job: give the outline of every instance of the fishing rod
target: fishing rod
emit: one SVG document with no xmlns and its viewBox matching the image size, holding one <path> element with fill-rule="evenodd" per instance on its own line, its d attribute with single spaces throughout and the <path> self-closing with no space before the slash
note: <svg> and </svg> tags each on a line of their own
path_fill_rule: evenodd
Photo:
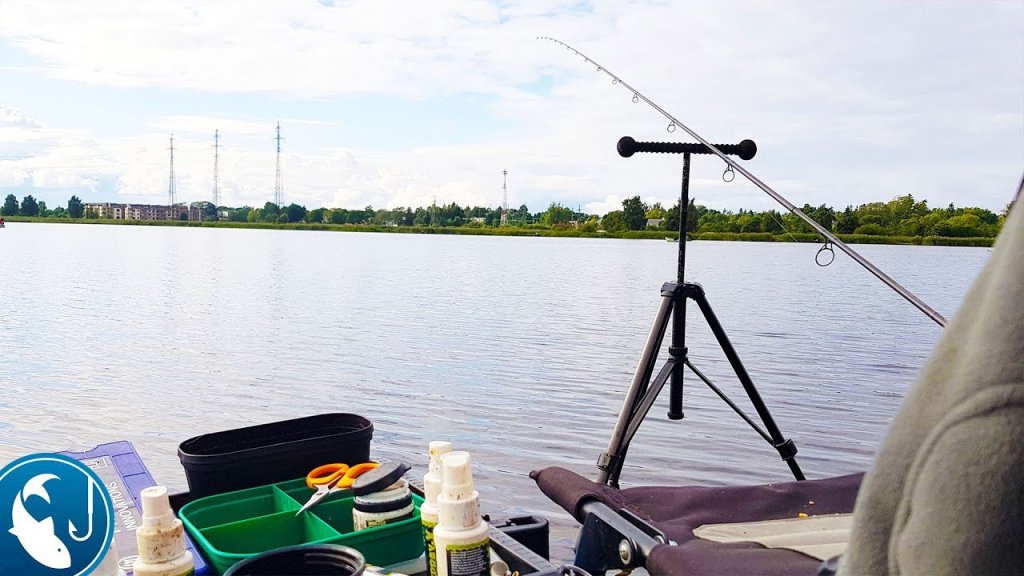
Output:
<svg viewBox="0 0 1024 576">
<path fill-rule="evenodd" d="M 709 141 L 705 139 L 629 84 L 590 57 L 561 41 L 551 37 L 541 36 L 536 39 L 550 41 L 560 45 L 584 59 L 586 63 L 595 65 L 598 72 L 603 73 L 611 78 L 613 85 L 621 85 L 633 94 L 632 101 L 636 103 L 643 101 L 670 121 L 667 130 L 672 133 L 677 127 L 683 130 L 703 145 L 727 164 L 727 168 L 723 178 L 730 173 L 738 172 L 792 213 L 800 218 L 827 239 L 827 243 L 833 244 L 939 325 L 945 328 L 946 320 L 941 314 L 881 270 L 813 219 L 804 213 L 787 199 L 751 173 Z"/>
</svg>

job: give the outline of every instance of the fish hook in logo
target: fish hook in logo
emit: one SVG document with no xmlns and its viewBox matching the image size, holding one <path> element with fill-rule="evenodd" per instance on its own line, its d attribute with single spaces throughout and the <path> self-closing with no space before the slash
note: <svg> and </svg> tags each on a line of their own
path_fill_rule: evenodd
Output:
<svg viewBox="0 0 1024 576">
<path fill-rule="evenodd" d="M 111 498 L 94 473 L 80 462 L 60 454 L 36 454 L 16 460 L 0 469 L 0 573 L 39 576 L 57 574 L 75 576 L 88 574 L 99 565 L 111 544 L 114 530 L 114 513 Z M 95 510 L 97 492 L 100 496 L 101 511 Z"/>
</svg>

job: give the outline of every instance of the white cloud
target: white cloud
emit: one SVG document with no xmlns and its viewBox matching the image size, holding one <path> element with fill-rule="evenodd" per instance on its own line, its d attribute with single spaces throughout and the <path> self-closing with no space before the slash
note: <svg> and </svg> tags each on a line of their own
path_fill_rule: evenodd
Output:
<svg viewBox="0 0 1024 576">
<path fill-rule="evenodd" d="M 533 38 L 547 33 L 572 42 L 715 142 L 754 138 L 761 148 L 750 169 L 796 203 L 846 205 L 910 193 L 938 204 L 972 202 L 1001 208 L 1020 174 L 1024 137 L 1020 5 L 948 2 L 933 7 L 914 3 L 719 2 L 517 2 L 513 6 L 474 1 L 414 3 L 356 0 L 326 7 L 314 1 L 142 3 L 124 0 L 78 3 L 43 0 L 5 0 L 0 7 L 0 38 L 39 62 L 35 74 L 97 86 L 199 91 L 204 94 L 233 93 L 322 102 L 353 93 L 415 99 L 487 94 L 491 113 L 512 127 L 453 144 L 440 131 L 434 142 L 382 149 L 342 142 L 316 148 L 291 138 L 282 159 L 287 200 L 311 204 L 391 206 L 453 201 L 494 206 L 501 200 L 501 169 L 509 168 L 510 203 L 541 210 L 553 201 L 598 211 L 619 207 L 622 198 L 634 195 L 669 206 L 678 193 L 680 158 L 644 156 L 621 160 L 613 147 L 622 134 L 650 140 L 681 139 L 664 131 L 667 122 L 569 52 Z M 262 109 L 231 114 L 168 114 L 150 118 L 132 135 L 49 128 L 0 108 L 0 181 L 67 182 L 116 178 L 119 193 L 137 200 L 163 201 L 167 188 L 167 133 L 179 134 L 178 195 L 193 200 L 209 194 L 212 180 L 212 130 L 227 135 L 220 168 L 225 202 L 261 204 L 273 195 L 274 161 L 270 139 L 277 114 L 266 104 Z M 767 208 L 772 202 L 747 183 L 722 184 L 720 161 L 696 156 L 691 194 L 709 206 Z M 302 126 L 337 139 L 338 125 L 313 113 L 281 119 L 285 127 Z M 493 120 L 465 117 L 464 125 Z"/>
</svg>

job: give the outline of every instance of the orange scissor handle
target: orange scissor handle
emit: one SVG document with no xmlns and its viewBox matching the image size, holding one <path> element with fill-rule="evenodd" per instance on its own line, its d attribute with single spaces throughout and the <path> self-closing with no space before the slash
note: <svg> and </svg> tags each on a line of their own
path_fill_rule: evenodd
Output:
<svg viewBox="0 0 1024 576">
<path fill-rule="evenodd" d="M 314 469 L 306 476 L 306 484 L 308 488 L 316 490 L 318 486 L 333 483 L 334 487 L 345 488 L 351 487 L 357 477 L 379 466 L 377 462 L 364 462 L 351 467 L 341 463 L 325 464 Z"/>
<path fill-rule="evenodd" d="M 341 479 L 337 482 L 336 487 L 347 488 L 352 486 L 357 478 L 363 474 L 378 467 L 380 465 L 375 462 L 366 462 L 351 466 Z"/>
<path fill-rule="evenodd" d="M 311 471 L 306 478 L 306 486 L 311 489 L 316 489 L 317 485 L 326 484 L 345 474 L 349 469 L 348 464 L 338 463 L 321 465 Z"/>
</svg>

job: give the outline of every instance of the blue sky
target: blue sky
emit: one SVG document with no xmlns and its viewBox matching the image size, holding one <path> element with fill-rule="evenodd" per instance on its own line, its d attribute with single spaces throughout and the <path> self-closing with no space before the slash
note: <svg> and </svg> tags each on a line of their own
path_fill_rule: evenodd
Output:
<svg viewBox="0 0 1024 576">
<path fill-rule="evenodd" d="M 547 34 L 574 44 L 714 142 L 756 139 L 760 153 L 747 166 L 794 202 L 843 206 L 910 193 L 937 206 L 951 202 L 1002 209 L 1024 169 L 1024 9 L 1019 2 L 674 2 L 654 1 L 536 2 L 250 1 L 149 3 L 120 0 L 71 3 L 46 0 L 5 0 L 0 5 L 0 195 L 30 193 L 54 206 L 75 193 L 87 201 L 166 202 L 168 137 L 175 133 L 178 198 L 188 201 L 211 198 L 213 130 L 220 129 L 222 198 L 225 205 L 262 204 L 274 194 L 274 125 L 280 120 L 285 139 L 282 159 L 286 200 L 312 206 L 387 207 L 445 202 L 496 205 L 501 202 L 501 170 L 509 169 L 510 202 L 540 211 L 553 201 L 603 214 L 633 194 L 669 205 L 678 191 L 679 158 L 645 156 L 623 160 L 614 153 L 617 138 L 679 139 L 681 133 L 666 134 L 664 120 L 571 54 L 534 37 Z M 702 203 L 721 208 L 769 208 L 773 203 L 746 182 L 722 183 L 720 161 L 696 159 L 692 194 Z"/>
</svg>

